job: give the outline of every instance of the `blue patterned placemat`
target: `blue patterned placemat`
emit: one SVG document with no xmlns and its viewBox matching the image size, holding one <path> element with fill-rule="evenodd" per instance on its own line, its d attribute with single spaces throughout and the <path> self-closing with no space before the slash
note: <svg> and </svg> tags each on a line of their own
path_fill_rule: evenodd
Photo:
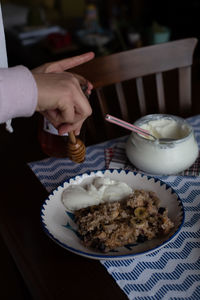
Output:
<svg viewBox="0 0 200 300">
<path fill-rule="evenodd" d="M 185 208 L 185 222 L 179 234 L 176 239 L 163 248 L 150 254 L 139 256 L 133 259 L 128 260 L 110 261 L 101 261 L 101 262 L 130 300 L 157 300 L 161 299 L 192 300 L 200 300 L 200 176 L 159 176 L 159 178 L 167 183 L 174 188 L 182 200 Z M 86 160 L 82 165 L 77 165 L 67 159 L 63 159 L 49 158 L 42 161 L 34 162 L 29 164 L 32 170 L 49 192 L 53 190 L 65 180 L 78 174 L 97 169 L 101 169 L 105 168 L 105 160 L 104 149 L 115 146 L 126 141 L 127 137 L 117 139 L 87 148 Z M 200 115 L 187 119 L 194 128 L 196 137 L 200 146 Z"/>
</svg>

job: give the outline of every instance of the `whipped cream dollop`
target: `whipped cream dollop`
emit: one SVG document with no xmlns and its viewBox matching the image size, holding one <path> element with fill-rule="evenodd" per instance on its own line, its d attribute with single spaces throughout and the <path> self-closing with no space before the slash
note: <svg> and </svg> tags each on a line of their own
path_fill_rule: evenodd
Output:
<svg viewBox="0 0 200 300">
<path fill-rule="evenodd" d="M 182 124 L 181 124 L 174 120 L 169 118 L 161 118 L 159 119 L 150 121 L 139 126 L 142 128 L 147 130 L 154 136 L 159 139 L 162 138 L 166 138 L 179 139 L 183 138 L 187 136 L 189 131 L 188 127 Z"/>
<path fill-rule="evenodd" d="M 124 182 L 120 182 L 115 180 L 113 180 L 108 177 L 98 177 L 100 176 L 94 178 L 92 182 L 84 186 L 76 184 L 69 185 L 62 193 L 62 200 L 61 198 L 63 204 L 67 209 L 72 211 L 94 205 L 97 205 L 101 203 L 116 201 L 119 201 L 125 198 L 132 193 L 132 188 Z"/>
</svg>

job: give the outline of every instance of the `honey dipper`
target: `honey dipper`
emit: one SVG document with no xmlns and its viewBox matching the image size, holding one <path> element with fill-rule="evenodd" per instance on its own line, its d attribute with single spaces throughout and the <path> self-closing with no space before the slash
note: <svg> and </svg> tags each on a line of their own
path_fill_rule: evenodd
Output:
<svg viewBox="0 0 200 300">
<path fill-rule="evenodd" d="M 74 132 L 69 132 L 68 139 L 69 137 L 68 148 L 68 157 L 73 161 L 77 163 L 82 163 L 85 159 L 86 148 L 84 144 L 80 139 L 75 136 Z M 86 97 L 89 98 L 89 96 L 87 93 L 87 85 L 81 85 L 81 88 Z"/>
<path fill-rule="evenodd" d="M 68 152 L 68 158 L 77 163 L 82 163 L 85 159 L 86 148 L 83 142 L 78 138 L 76 138 L 75 134 L 74 136 L 74 132 L 69 132 L 68 139 L 69 137 L 69 141 L 67 146 Z"/>
</svg>

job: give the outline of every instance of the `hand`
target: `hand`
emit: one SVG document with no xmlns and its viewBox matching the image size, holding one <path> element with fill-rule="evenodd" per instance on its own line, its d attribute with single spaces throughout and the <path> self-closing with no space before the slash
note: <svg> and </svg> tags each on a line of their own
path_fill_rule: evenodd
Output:
<svg viewBox="0 0 200 300">
<path fill-rule="evenodd" d="M 59 134 L 63 134 L 72 130 L 77 135 L 79 134 L 82 125 L 84 121 L 92 112 L 90 105 L 87 98 L 81 89 L 81 85 L 87 86 L 86 94 L 90 94 L 93 87 L 91 83 L 81 76 L 67 72 L 63 72 L 66 70 L 88 61 L 95 57 L 93 51 L 85 54 L 62 60 L 57 62 L 47 63 L 31 71 L 36 81 L 38 89 L 38 104 L 36 110 L 43 114 L 58 130 Z"/>
</svg>

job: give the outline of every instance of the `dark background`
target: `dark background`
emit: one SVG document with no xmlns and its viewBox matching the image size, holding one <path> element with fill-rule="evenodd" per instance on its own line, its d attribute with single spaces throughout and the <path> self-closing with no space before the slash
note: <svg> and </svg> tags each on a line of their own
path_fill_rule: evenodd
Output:
<svg viewBox="0 0 200 300">
<path fill-rule="evenodd" d="M 27 1 L 19 0 L 7 1 L 3 0 L 3 15 L 5 11 L 4 21 L 6 22 L 6 18 L 7 4 L 21 5 L 27 7 L 29 13 L 35 11 L 39 8 L 45 16 L 45 22 L 59 25 L 68 30 L 71 36 L 73 45 L 77 46 L 73 50 L 70 47 L 61 53 L 54 54 L 47 49 L 44 41 L 34 45 L 23 47 L 17 39 L 6 30 L 9 65 L 23 64 L 30 68 L 36 67 L 40 64 L 50 60 L 54 60 L 85 52 L 83 51 L 91 50 L 95 51 L 96 56 L 103 55 L 94 47 L 87 47 L 77 40 L 76 32 L 84 28 L 85 11 L 88 4 L 95 4 L 97 9 L 99 24 L 103 30 L 108 30 L 113 34 L 114 38 L 111 43 L 107 43 L 105 55 L 133 48 L 127 40 L 127 32 L 136 32 L 140 34 L 141 40 L 141 45 L 145 46 L 150 44 L 149 35 L 153 22 L 157 22 L 160 25 L 167 26 L 171 33 L 171 40 L 179 39 L 189 37 L 199 37 L 200 33 L 200 0 L 168 0 L 164 1 L 154 0 L 112 0 L 102 1 L 98 0 L 94 1 L 81 0 L 71 1 L 57 0 L 53 1 L 43 0 Z M 113 20 L 117 21 L 118 29 L 125 44 L 120 43 L 119 37 L 113 30 L 112 26 Z M 27 15 L 27 22 L 32 25 L 38 21 L 36 16 L 31 18 Z M 67 6 L 65 12 L 65 7 L 66 3 L 71 3 Z"/>
</svg>

